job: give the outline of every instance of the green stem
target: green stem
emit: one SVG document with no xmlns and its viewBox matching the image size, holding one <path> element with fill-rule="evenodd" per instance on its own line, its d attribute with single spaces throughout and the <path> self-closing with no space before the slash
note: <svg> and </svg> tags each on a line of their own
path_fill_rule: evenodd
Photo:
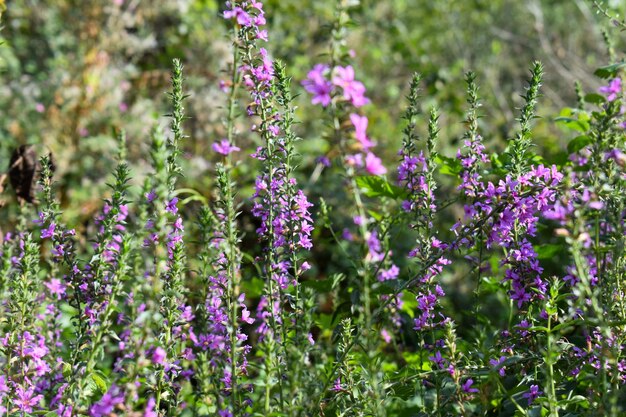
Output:
<svg viewBox="0 0 626 417">
<path fill-rule="evenodd" d="M 554 372 L 554 363 L 553 356 L 555 353 L 553 349 L 554 347 L 553 343 L 554 343 L 552 331 L 552 317 L 551 314 L 548 318 L 547 330 L 546 351 L 545 363 L 547 368 L 546 385 L 550 417 L 558 417 L 558 407 L 555 389 Z"/>
</svg>

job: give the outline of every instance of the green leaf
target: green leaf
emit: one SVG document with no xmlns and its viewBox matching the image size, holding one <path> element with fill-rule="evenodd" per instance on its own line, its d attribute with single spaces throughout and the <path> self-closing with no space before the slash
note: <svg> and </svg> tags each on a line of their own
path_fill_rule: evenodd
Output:
<svg viewBox="0 0 626 417">
<path fill-rule="evenodd" d="M 590 127 L 590 125 L 588 121 L 581 117 L 577 118 L 566 117 L 560 116 L 555 119 L 555 122 L 561 124 L 570 129 L 584 133 L 588 131 Z"/>
<path fill-rule="evenodd" d="M 97 372 L 93 372 L 90 376 L 91 380 L 93 381 L 99 392 L 99 393 L 103 394 L 107 392 L 108 390 L 108 382 L 106 376 L 100 372 L 96 371 Z"/>
<path fill-rule="evenodd" d="M 356 179 L 357 186 L 364 190 L 365 195 L 369 197 L 386 197 L 394 199 L 405 199 L 407 196 L 407 192 L 403 189 L 397 186 L 390 184 L 385 178 L 377 176 L 358 176 Z"/>
<path fill-rule="evenodd" d="M 435 161 L 440 167 L 439 172 L 445 175 L 458 176 L 462 169 L 461 163 L 457 159 L 444 156 L 440 155 L 436 155 Z"/>
<path fill-rule="evenodd" d="M 264 285 L 264 281 L 258 277 L 254 277 L 254 278 L 250 280 L 246 280 L 242 281 L 243 292 L 244 291 L 247 297 L 256 297 L 260 296 L 263 292 Z"/>
<path fill-rule="evenodd" d="M 576 396 L 559 401 L 559 405 L 565 406 L 569 405 L 576 404 L 586 409 L 589 408 L 589 399 L 581 395 L 574 395 Z"/>
<path fill-rule="evenodd" d="M 302 281 L 302 285 L 307 288 L 310 288 L 322 293 L 327 293 L 331 291 L 333 287 L 333 280 L 329 279 L 323 280 L 312 280 Z"/>
<path fill-rule="evenodd" d="M 71 365 L 65 362 L 63 362 L 62 367 L 62 374 L 66 379 L 70 379 L 72 375 L 73 371 L 73 369 Z"/>
<path fill-rule="evenodd" d="M 591 93 L 584 96 L 584 101 L 588 103 L 597 104 L 602 104 L 606 102 L 606 98 L 600 94 L 596 93 Z"/>
<path fill-rule="evenodd" d="M 557 244 L 542 244 L 544 245 L 539 245 L 535 248 L 536 254 L 537 252 L 538 259 L 543 260 L 550 259 L 554 257 L 554 256 L 561 251 L 562 246 Z"/>
<path fill-rule="evenodd" d="M 617 74 L 622 68 L 626 68 L 626 63 L 618 63 L 598 68 L 593 74 L 599 77 L 605 79 L 612 78 L 616 78 Z"/>
<path fill-rule="evenodd" d="M 553 334 L 554 333 L 568 329 L 569 327 L 573 327 L 578 325 L 582 323 L 583 321 L 579 319 L 575 319 L 577 320 L 572 320 L 558 324 L 552 330 Z"/>
<path fill-rule="evenodd" d="M 394 285 L 393 282 L 397 282 L 397 280 L 391 280 L 393 281 L 389 281 L 382 283 L 381 283 L 372 290 L 372 293 L 378 295 L 382 295 L 393 294 L 397 292 L 400 286 L 399 284 Z"/>
<path fill-rule="evenodd" d="M 377 221 L 381 221 L 383 217 L 383 215 L 377 212 L 372 210 L 368 210 L 369 215 L 375 220 Z"/>
<path fill-rule="evenodd" d="M 570 154 L 575 153 L 579 151 L 591 143 L 592 139 L 589 136 L 585 135 L 581 135 L 571 140 L 568 144 L 567 149 Z"/>
</svg>

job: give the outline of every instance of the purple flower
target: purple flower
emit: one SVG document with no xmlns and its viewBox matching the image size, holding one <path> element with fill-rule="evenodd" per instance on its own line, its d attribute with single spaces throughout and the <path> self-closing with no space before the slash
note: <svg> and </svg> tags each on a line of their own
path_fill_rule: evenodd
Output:
<svg viewBox="0 0 626 417">
<path fill-rule="evenodd" d="M 154 190 L 151 190 L 151 191 L 145 194 L 146 199 L 148 203 L 149 203 L 153 202 L 156 198 L 157 196 Z"/>
<path fill-rule="evenodd" d="M 60 300 L 65 293 L 65 290 L 66 286 L 58 279 L 54 278 L 49 282 L 44 283 L 50 292 L 52 294 L 56 295 L 58 300 Z"/>
<path fill-rule="evenodd" d="M 213 143 L 212 145 L 212 149 L 216 152 L 226 156 L 233 152 L 240 151 L 240 148 L 236 146 L 230 144 L 230 142 L 226 139 L 224 139 L 219 142 Z"/>
<path fill-rule="evenodd" d="M 475 393 L 479 392 L 479 390 L 475 388 L 471 388 L 471 387 L 473 384 L 473 380 L 470 378 L 469 377 L 462 385 L 462 390 L 467 393 Z"/>
<path fill-rule="evenodd" d="M 333 87 L 333 85 L 330 81 L 326 79 L 324 74 L 329 70 L 329 66 L 322 64 L 316 64 L 312 70 L 308 72 L 307 77 L 302 83 L 306 91 L 313 94 L 312 104 L 320 104 L 324 107 L 328 106 L 331 101 L 331 94 Z"/>
<path fill-rule="evenodd" d="M 177 197 L 173 197 L 166 205 L 165 211 L 172 213 L 170 214 L 177 214 L 178 210 L 177 206 L 178 200 L 178 198 Z"/>
<path fill-rule="evenodd" d="M 444 369 L 445 367 L 445 360 L 442 356 L 440 351 L 436 351 L 434 355 L 435 356 L 430 356 L 428 359 L 432 361 L 439 369 Z"/>
<path fill-rule="evenodd" d="M 604 86 L 600 87 L 598 91 L 603 94 L 607 95 L 607 100 L 611 102 L 615 100 L 620 92 L 621 94 L 622 82 L 620 77 L 612 79 L 608 86 Z"/>
<path fill-rule="evenodd" d="M 331 163 L 328 157 L 324 156 L 321 156 L 316 159 L 317 162 L 325 167 L 330 167 L 331 165 Z"/>
<path fill-rule="evenodd" d="M 501 367 L 498 370 L 499 375 L 503 377 L 504 376 L 505 376 L 506 367 L 505 366 L 501 366 L 504 361 L 506 360 L 506 356 L 502 356 L 498 359 L 491 359 L 490 358 L 489 363 L 495 368 Z"/>
<path fill-rule="evenodd" d="M 42 239 L 51 238 L 54 236 L 55 228 L 56 227 L 55 223 L 51 223 L 47 229 L 43 229 L 41 233 L 41 237 Z"/>
<path fill-rule="evenodd" d="M 143 417 L 158 417 L 158 415 L 156 411 L 155 410 L 156 401 L 155 401 L 154 397 L 150 397 L 146 405 L 145 411 L 144 412 Z"/>
<path fill-rule="evenodd" d="M 33 407 L 38 405 L 41 400 L 43 399 L 43 395 L 35 395 L 34 387 L 24 388 L 18 385 L 15 389 L 15 393 L 16 397 L 13 401 L 16 406 L 23 412 L 29 413 L 33 412 Z"/>
<path fill-rule="evenodd" d="M 538 385 L 531 385 L 529 391 L 523 394 L 523 397 L 528 399 L 528 405 L 531 405 L 543 392 L 539 390 L 539 389 Z"/>
<path fill-rule="evenodd" d="M 313 247 L 312 242 L 308 235 L 300 233 L 299 236 L 299 240 L 298 244 L 303 248 L 309 250 Z"/>
<path fill-rule="evenodd" d="M 334 383 L 332 390 L 336 392 L 344 391 L 341 385 L 341 379 L 339 378 L 337 378 Z"/>
<path fill-rule="evenodd" d="M 378 278 L 379 281 L 385 281 L 395 279 L 398 277 L 400 270 L 395 264 L 390 267 L 390 268 L 386 270 L 382 269 L 379 273 Z"/>
<path fill-rule="evenodd" d="M 115 409 L 117 405 L 124 403 L 125 399 L 124 393 L 116 385 L 112 385 L 108 391 L 103 395 L 101 399 L 90 407 L 89 412 L 90 417 L 107 417 L 112 414 Z"/>
</svg>

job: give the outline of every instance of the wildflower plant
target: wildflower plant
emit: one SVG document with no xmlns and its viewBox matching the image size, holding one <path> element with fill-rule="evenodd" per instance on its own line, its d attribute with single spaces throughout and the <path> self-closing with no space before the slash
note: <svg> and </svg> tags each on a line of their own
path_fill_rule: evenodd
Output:
<svg viewBox="0 0 626 417">
<path fill-rule="evenodd" d="M 532 128 L 541 113 L 542 63 L 533 62 L 517 121 L 500 153 L 492 150 L 476 72 L 465 74 L 466 100 L 461 137 L 447 138 L 440 127 L 454 118 L 428 102 L 430 77 L 416 73 L 410 79 L 395 160 L 382 162 L 388 138 L 374 137 L 376 96 L 360 79 L 368 70 L 358 66 L 358 51 L 351 51 L 349 32 L 360 2 L 338 1 L 326 55 L 318 57 L 304 79 L 293 83 L 290 67 L 273 56 L 267 24 L 272 11 L 259 0 L 226 1 L 221 15 L 233 40 L 222 86 L 221 136 L 204 139 L 203 154 L 211 162 L 201 190 L 190 177 L 186 87 L 181 60 L 173 60 L 167 125 L 156 120 L 146 136 L 149 173 L 138 185 L 137 161 L 129 155 L 133 139 L 114 129 L 117 150 L 109 187 L 88 223 L 80 224 L 67 215 L 67 201 L 59 199 L 51 156 L 44 156 L 39 163 L 37 204 L 21 200 L 13 230 L 3 233 L 0 249 L 0 415 L 15 416 L 296 416 L 566 416 L 623 415 L 626 392 L 624 272 L 626 129 L 622 61 L 596 70 L 604 85 L 589 94 L 577 83 L 575 103 L 553 120 L 567 145 L 563 155 L 543 154 Z M 317 155 L 303 155 L 302 117 L 323 119 L 323 146 Z M 306 113 L 297 107 L 299 93 L 312 102 Z"/>
</svg>

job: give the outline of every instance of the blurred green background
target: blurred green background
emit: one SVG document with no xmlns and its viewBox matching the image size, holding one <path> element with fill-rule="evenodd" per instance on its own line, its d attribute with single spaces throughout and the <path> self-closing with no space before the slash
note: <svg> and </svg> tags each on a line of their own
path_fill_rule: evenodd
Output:
<svg viewBox="0 0 626 417">
<path fill-rule="evenodd" d="M 112 128 L 127 129 L 129 154 L 137 184 L 149 169 L 146 162 L 150 128 L 157 122 L 165 125 L 171 60 L 179 57 L 185 65 L 189 138 L 185 144 L 185 187 L 191 187 L 210 198 L 212 163 L 216 158 L 209 145 L 223 137 L 226 95 L 218 87 L 230 58 L 229 23 L 220 18 L 224 3 L 210 0 L 6 0 L 0 50 L 0 112 L 0 157 L 4 171 L 15 145 L 30 143 L 42 144 L 55 154 L 62 205 L 69 220 L 77 224 L 91 218 L 97 209 L 116 154 Z M 460 137 L 465 103 L 464 71 L 476 71 L 483 101 L 481 130 L 492 149 L 503 149 L 505 140 L 511 134 L 532 60 L 544 62 L 546 73 L 535 136 L 545 155 L 556 154 L 565 140 L 551 121 L 564 106 L 576 106 L 574 82 L 579 80 L 586 91 L 595 91 L 599 83 L 588 74 L 610 60 L 601 30 L 610 22 L 585 0 L 436 0 L 365 0 L 354 3 L 348 45 L 353 49 L 357 77 L 365 83 L 372 103 L 362 110 L 370 119 L 369 135 L 379 143 L 378 152 L 393 171 L 403 125 L 400 119 L 409 78 L 416 70 L 424 75 L 423 109 L 437 104 L 441 112 L 441 152 L 453 157 Z M 325 150 L 322 110 L 311 106 L 299 83 L 315 63 L 325 62 L 335 6 L 334 0 L 270 0 L 266 2 L 271 55 L 286 62 L 298 97 L 303 174 L 312 171 L 315 158 Z M 253 149 L 255 138 L 248 134 L 247 120 L 240 119 L 241 146 Z M 625 1 L 603 3 L 614 13 L 626 13 Z M 609 34 L 618 50 L 623 50 L 624 40 L 614 28 Z M 5 207 L 0 216 L 6 222 L 12 211 Z M 250 180 L 244 165 L 239 174 Z M 5 192 L 4 201 L 14 198 Z"/>
</svg>

